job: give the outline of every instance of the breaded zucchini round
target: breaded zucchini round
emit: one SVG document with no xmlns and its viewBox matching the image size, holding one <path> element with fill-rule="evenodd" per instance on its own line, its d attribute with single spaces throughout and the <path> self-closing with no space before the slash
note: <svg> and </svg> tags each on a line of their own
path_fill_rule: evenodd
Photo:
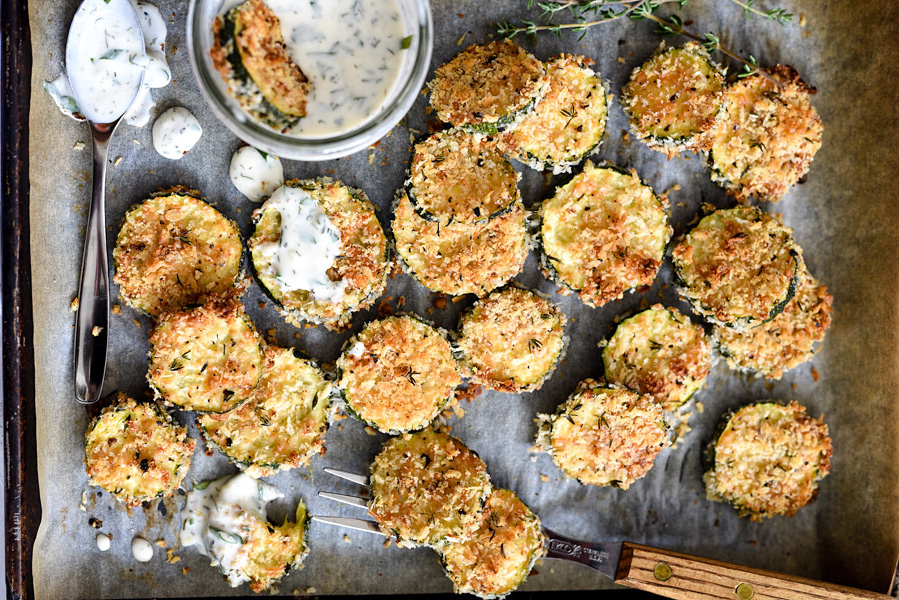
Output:
<svg viewBox="0 0 899 600">
<path fill-rule="evenodd" d="M 267 590 L 293 569 L 299 567 L 309 551 L 308 536 L 308 517 L 304 504 L 300 501 L 295 516 L 295 522 L 286 521 L 281 525 L 273 525 L 267 521 L 253 519 L 247 532 L 245 541 L 239 552 L 247 558 L 235 562 L 243 565 L 239 569 L 242 576 L 249 580 L 249 586 L 253 592 L 258 593 Z"/>
<path fill-rule="evenodd" d="M 484 599 L 501 598 L 513 591 L 525 581 L 537 559 L 544 554 L 544 536 L 539 519 L 512 491 L 494 488 L 487 500 L 480 524 L 469 539 L 444 545 L 438 549 L 440 560 L 448 577 L 452 580 L 455 592 L 472 594 Z"/>
<path fill-rule="evenodd" d="M 534 292 L 513 286 L 494 292 L 478 302 L 460 318 L 458 348 L 463 358 L 462 363 L 473 381 L 490 389 L 507 392 L 520 392 L 538 390 L 562 359 L 567 342 L 565 332 L 566 316 L 555 305 Z"/>
<path fill-rule="evenodd" d="M 587 379 L 580 383 L 572 396 L 558 408 L 554 415 L 538 415 L 540 422 L 536 448 L 549 453 L 558 467 L 567 475 L 576 479 L 581 483 L 625 489 L 649 471 L 657 454 L 669 444 L 662 408 L 651 396 L 639 394 L 625 389 L 607 387 L 595 380 Z"/>
<path fill-rule="evenodd" d="M 332 385 L 315 363 L 307 359 L 297 357 L 291 349 L 267 346 L 265 350 L 265 366 L 258 386 L 248 401 L 226 413 L 199 415 L 198 424 L 207 438 L 227 456 L 241 466 L 254 478 L 308 464 L 312 456 L 324 454 L 324 436 L 329 424 Z"/>
<path fill-rule="evenodd" d="M 246 111 L 265 125 L 282 132 L 305 116 L 310 85 L 306 76 L 291 58 L 285 46 L 279 19 L 262 0 L 247 0 L 214 19 L 213 25 L 213 45 L 211 53 L 213 63 L 224 79 L 229 91 Z"/>
<path fill-rule="evenodd" d="M 241 276 L 243 247 L 238 227 L 213 207 L 196 197 L 196 193 L 180 187 L 157 194 L 126 212 L 113 252 L 115 271 L 114 281 L 120 286 L 121 296 L 128 305 L 151 316 L 204 302 L 209 295 L 223 293 L 232 288 Z"/>
<path fill-rule="evenodd" d="M 675 309 L 657 305 L 622 321 L 604 348 L 602 354 L 606 380 L 610 383 L 620 385 L 642 394 L 649 394 L 667 411 L 675 410 L 689 400 L 703 385 L 711 369 L 711 344 L 703 328 Z"/>
<path fill-rule="evenodd" d="M 792 516 L 797 510 L 813 501 L 817 495 L 818 481 L 830 473 L 830 461 L 833 449 L 826 424 L 809 416 L 804 407 L 794 402 L 784 405 L 772 402 L 764 402 L 743 407 L 725 419 L 722 429 L 710 447 L 710 468 L 704 476 L 708 498 L 715 501 L 730 502 L 744 516 L 759 522 L 765 517 L 780 515 Z"/>
<path fill-rule="evenodd" d="M 384 291 L 390 267 L 387 254 L 387 241 L 372 204 L 363 192 L 327 178 L 317 180 L 291 180 L 276 191 L 254 214 L 255 230 L 248 243 L 255 275 L 266 294 L 275 302 L 286 319 L 297 326 L 303 321 L 324 324 L 333 329 L 347 325 L 353 313 L 371 305 Z"/>
<path fill-rule="evenodd" d="M 521 201 L 516 201 L 509 210 L 486 223 L 476 224 L 455 223 L 444 226 L 424 219 L 416 213 L 407 195 L 403 193 L 398 200 L 392 227 L 396 250 L 404 269 L 428 289 L 453 295 L 474 294 L 481 296 L 505 284 L 520 272 L 527 257 L 529 238 L 526 225 L 526 211 Z"/>
<path fill-rule="evenodd" d="M 621 103 L 635 135 L 651 148 L 672 156 L 681 151 L 695 151 L 707 149 L 710 144 L 708 134 L 719 118 L 725 101 L 725 84 L 724 71 L 710 56 L 701 44 L 692 41 L 679 48 L 665 48 L 664 43 L 648 61 L 634 70 L 622 90 Z"/>
<path fill-rule="evenodd" d="M 90 482 L 103 488 L 129 506 L 135 506 L 158 497 L 170 495 L 179 487 L 189 468 L 196 442 L 187 436 L 187 430 L 177 425 L 154 404 L 137 402 L 123 393 L 119 393 L 116 403 L 105 408 L 90 424 L 85 435 L 85 463 Z"/>
<path fill-rule="evenodd" d="M 437 545 L 445 542 L 466 539 L 479 527 L 484 506 L 491 487 L 484 462 L 460 441 L 444 433 L 426 430 L 416 433 L 393 438 L 386 442 L 371 466 L 370 486 L 372 497 L 369 512 L 383 531 L 393 534 L 402 542 L 413 545 Z"/>
<path fill-rule="evenodd" d="M 730 367 L 757 373 L 772 379 L 779 379 L 785 370 L 791 369 L 809 360 L 814 356 L 830 325 L 833 311 L 832 306 L 833 298 L 821 284 L 811 274 L 803 263 L 801 267 L 795 294 L 785 307 L 783 311 L 770 321 L 741 334 L 728 327 L 715 326 L 714 333 L 719 350 Z"/>
<path fill-rule="evenodd" d="M 259 382 L 263 369 L 263 340 L 245 313 L 240 302 L 235 300 L 214 299 L 197 308 L 163 314 L 150 335 L 150 362 L 147 377 L 157 396 L 165 405 L 201 412 L 227 412 L 248 399 Z"/>
<path fill-rule="evenodd" d="M 494 134 L 511 128 L 542 99 L 548 85 L 543 64 L 523 49 L 510 41 L 495 41 L 480 45 L 472 45 L 436 69 L 434 78 L 429 84 L 431 95 L 430 101 L 440 120 L 476 133 Z"/>
<path fill-rule="evenodd" d="M 738 81 L 728 87 L 725 113 L 711 134 L 711 144 L 708 156 L 713 180 L 722 185 L 729 194 L 742 202 L 754 196 L 763 201 L 779 201 L 791 187 L 805 176 L 815 155 L 822 143 L 823 125 L 809 98 L 816 91 L 800 79 L 798 74 L 791 66 L 778 65 L 762 71 L 769 77 L 757 74 Z"/>
<path fill-rule="evenodd" d="M 581 300 L 591 306 L 601 306 L 622 296 L 628 290 L 652 284 L 661 265 L 672 230 L 667 217 L 667 199 L 656 195 L 649 186 L 642 183 L 635 172 L 627 172 L 610 165 L 596 167 L 588 159 L 582 172 L 565 185 L 556 189 L 555 195 L 540 206 L 540 231 L 543 253 L 543 268 L 548 275 L 578 294 Z"/>
<path fill-rule="evenodd" d="M 511 156 L 537 170 L 551 169 L 556 174 L 570 171 L 571 167 L 580 163 L 599 146 L 605 131 L 608 112 L 606 91 L 600 77 L 590 67 L 593 63 L 592 59 L 577 55 L 563 54 L 547 61 L 546 68 L 549 85 L 545 98 L 511 131 L 504 135 L 503 142 Z"/>
<path fill-rule="evenodd" d="M 409 178 L 405 186 L 410 201 L 418 214 L 425 219 L 447 225 L 454 223 L 483 223 L 509 210 L 519 198 L 517 183 L 520 176 L 498 148 L 495 140 L 469 135 L 457 129 L 434 134 L 416 143 L 413 152 Z"/>
<path fill-rule="evenodd" d="M 416 317 L 403 315 L 390 317 L 369 323 L 361 332 L 349 340 L 337 362 L 340 373 L 339 387 L 351 414 L 384 433 L 395 434 L 423 429 L 439 414 L 454 395 L 455 388 L 461 383 L 461 377 L 449 343 L 443 332 L 425 323 Z"/>
<path fill-rule="evenodd" d="M 716 211 L 706 216 L 685 237 L 673 251 L 673 262 L 680 284 L 678 291 L 702 315 L 714 323 L 725 325 L 743 331 L 769 321 L 779 314 L 793 296 L 799 272 L 800 250 L 792 236 L 792 230 L 784 226 L 779 219 L 750 206 L 740 206 Z"/>
</svg>

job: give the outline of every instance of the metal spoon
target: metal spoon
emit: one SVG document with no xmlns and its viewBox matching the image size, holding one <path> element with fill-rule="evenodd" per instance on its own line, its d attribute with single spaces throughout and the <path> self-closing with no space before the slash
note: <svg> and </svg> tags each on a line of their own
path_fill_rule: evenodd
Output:
<svg viewBox="0 0 899 600">
<path fill-rule="evenodd" d="M 76 13 L 69 30 L 66 51 L 66 62 L 70 75 L 70 82 L 74 95 L 91 129 L 93 152 L 93 176 L 92 195 L 81 268 L 74 345 L 75 396 L 78 402 L 88 404 L 96 402 L 100 396 L 106 369 L 108 342 L 109 302 L 109 273 L 106 240 L 105 211 L 105 178 L 109 140 L 121 120 L 138 98 L 142 88 L 143 76 L 128 105 L 117 118 L 105 123 L 93 122 L 84 109 L 83 101 L 86 82 L 71 77 L 71 67 L 77 58 L 78 45 L 82 39 L 80 33 L 91 30 L 95 36 L 100 34 L 90 28 L 95 22 L 88 17 L 88 5 L 95 9 L 97 0 L 85 0 Z M 112 0 L 119 10 L 126 6 L 130 9 L 136 36 L 140 36 L 140 45 L 143 49 L 143 35 L 136 10 L 128 0 Z M 79 98 L 79 87 L 83 94 Z"/>
</svg>

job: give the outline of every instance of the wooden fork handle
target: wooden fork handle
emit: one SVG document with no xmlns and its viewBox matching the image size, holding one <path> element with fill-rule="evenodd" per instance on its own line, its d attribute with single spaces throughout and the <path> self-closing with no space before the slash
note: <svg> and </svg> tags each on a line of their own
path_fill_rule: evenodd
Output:
<svg viewBox="0 0 899 600">
<path fill-rule="evenodd" d="M 878 599 L 887 600 L 891 597 L 883 594 L 777 573 L 744 567 L 722 562 L 636 544 L 624 542 L 616 578 L 616 583 L 677 600 L 759 600 Z"/>
</svg>

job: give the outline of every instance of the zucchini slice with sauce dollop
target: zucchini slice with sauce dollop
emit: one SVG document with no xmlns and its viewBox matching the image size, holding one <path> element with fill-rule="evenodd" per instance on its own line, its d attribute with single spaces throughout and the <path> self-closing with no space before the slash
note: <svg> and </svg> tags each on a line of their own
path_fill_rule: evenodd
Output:
<svg viewBox="0 0 899 600">
<path fill-rule="evenodd" d="M 248 401 L 226 413 L 199 415 L 198 424 L 206 438 L 224 454 L 246 470 L 251 476 L 258 477 L 308 464 L 312 456 L 325 454 L 324 437 L 327 430 L 331 413 L 331 394 L 333 387 L 318 366 L 310 360 L 298 357 L 291 350 L 268 345 L 265 349 L 265 366 L 258 386 Z"/>
<path fill-rule="evenodd" d="M 609 383 L 620 385 L 642 394 L 649 394 L 667 411 L 672 411 L 686 403 L 703 385 L 711 369 L 711 343 L 702 326 L 692 323 L 689 318 L 675 309 L 656 305 L 620 322 L 612 336 L 604 346 L 602 355 L 605 371 L 605 377 Z"/>
<path fill-rule="evenodd" d="M 503 144 L 513 158 L 537 170 L 552 170 L 554 174 L 570 172 L 572 167 L 580 163 L 598 148 L 604 135 L 608 113 L 608 100 L 605 87 L 601 78 L 591 67 L 593 61 L 585 56 L 563 54 L 547 61 L 546 66 L 549 87 L 545 97 L 515 128 L 502 136 Z"/>
<path fill-rule="evenodd" d="M 427 426 L 444 408 L 454 396 L 456 387 L 461 383 L 461 376 L 449 342 L 444 332 L 413 316 L 405 315 L 389 317 L 369 323 L 362 331 L 347 342 L 337 364 L 340 373 L 339 386 L 349 413 L 382 432 L 396 434 L 419 430 Z"/>
<path fill-rule="evenodd" d="M 563 358 L 567 342 L 565 331 L 566 318 L 563 312 L 548 300 L 532 291 L 512 286 L 494 292 L 479 301 L 460 318 L 457 347 L 462 357 L 462 365 L 468 372 L 473 382 L 493 390 L 515 393 L 539 389 Z"/>
<path fill-rule="evenodd" d="M 224 293 L 233 287 L 243 274 L 242 264 L 243 248 L 238 226 L 198 197 L 198 193 L 179 186 L 157 194 L 130 209 L 126 214 L 113 251 L 115 270 L 114 280 L 120 287 L 120 294 L 128 305 L 151 316 L 201 303 L 211 295 Z"/>
<path fill-rule="evenodd" d="M 477 137 L 458 130 L 434 133 L 414 145 L 409 177 L 405 186 L 410 201 L 418 214 L 425 219 L 445 226 L 454 223 L 472 224 L 486 222 L 509 211 L 520 197 L 517 185 L 520 176 L 498 148 L 497 142 L 489 138 Z"/>
<path fill-rule="evenodd" d="M 586 379 L 579 384 L 575 392 L 552 415 L 538 414 L 539 429 L 535 449 L 549 453 L 557 466 L 567 475 L 585 484 L 626 489 L 650 470 L 654 460 L 661 450 L 670 444 L 661 406 L 652 397 L 624 389 L 608 387 L 596 380 Z"/>
<path fill-rule="evenodd" d="M 391 438 L 384 445 L 371 466 L 370 486 L 372 495 L 369 512 L 383 531 L 393 533 L 403 544 L 437 546 L 446 542 L 468 539 L 479 526 L 487 497 L 492 488 L 483 460 L 459 440 L 444 433 L 425 430 L 414 434 Z"/>
<path fill-rule="evenodd" d="M 466 593 L 486 599 L 501 598 L 513 591 L 525 581 L 537 559 L 543 555 L 545 538 L 537 515 L 510 490 L 494 488 L 488 498 L 479 526 L 467 540 L 444 544 L 438 550 L 440 561 L 457 594 Z"/>
<path fill-rule="evenodd" d="M 517 45 L 509 41 L 495 41 L 484 44 L 470 46 L 436 69 L 434 78 L 429 84 L 431 95 L 430 102 L 440 120 L 465 129 L 471 132 L 492 135 L 512 128 L 537 105 L 546 92 L 548 84 L 543 63 Z"/>
<path fill-rule="evenodd" d="M 682 47 L 666 49 L 664 43 L 647 62 L 635 69 L 622 89 L 621 103 L 635 135 L 651 148 L 672 156 L 681 151 L 697 151 L 707 149 L 710 143 L 708 133 L 720 118 L 725 100 L 725 84 L 724 71 L 698 42 L 689 42 Z"/>
<path fill-rule="evenodd" d="M 196 442 L 187 436 L 187 430 L 177 424 L 154 404 L 137 402 L 123 393 L 119 393 L 117 401 L 103 410 L 90 424 L 85 435 L 85 466 L 91 483 L 101 487 L 129 506 L 136 506 L 159 497 L 171 495 L 181 484 L 189 468 Z"/>
<path fill-rule="evenodd" d="M 236 407 L 249 398 L 260 380 L 264 368 L 263 340 L 237 300 L 214 299 L 201 306 L 192 309 L 163 314 L 150 334 L 150 362 L 147 377 L 157 396 L 165 405 L 201 412 L 226 412 Z"/>
<path fill-rule="evenodd" d="M 371 305 L 385 290 L 389 269 L 387 239 L 376 216 L 374 207 L 363 192 L 327 178 L 316 180 L 291 180 L 279 189 L 254 213 L 255 230 L 247 242 L 256 279 L 289 323 L 299 326 L 303 320 L 337 329 L 347 325 L 353 313 Z"/>
<path fill-rule="evenodd" d="M 445 226 L 422 218 L 415 210 L 407 194 L 403 193 L 398 197 L 392 227 L 396 251 L 403 268 L 429 290 L 453 295 L 474 294 L 482 296 L 505 284 L 521 271 L 526 260 L 530 241 L 527 229 L 527 212 L 520 200 L 515 201 L 508 210 L 485 223 L 453 223 Z"/>
<path fill-rule="evenodd" d="M 739 332 L 728 327 L 716 326 L 713 333 L 719 350 L 730 368 L 755 373 L 770 379 L 780 379 L 784 372 L 812 359 L 830 326 L 833 312 L 832 306 L 833 298 L 819 281 L 812 276 L 803 262 L 800 269 L 799 279 L 794 296 L 787 304 L 782 312 L 769 321 L 745 332 Z"/>
<path fill-rule="evenodd" d="M 667 198 L 657 195 L 633 173 L 608 165 L 595 166 L 588 159 L 582 172 L 565 185 L 557 188 L 555 195 L 540 205 L 540 233 L 543 253 L 542 265 L 547 275 L 578 294 L 581 300 L 591 306 L 600 306 L 622 297 L 626 291 L 652 284 L 661 265 L 672 231 L 667 214 Z"/>
<path fill-rule="evenodd" d="M 771 320 L 781 312 L 793 296 L 800 271 L 801 251 L 793 238 L 791 229 L 783 225 L 780 219 L 748 205 L 713 212 L 702 219 L 673 250 L 673 263 L 680 282 L 678 291 L 698 313 L 714 323 L 731 327 L 738 331 L 744 331 Z"/>
<path fill-rule="evenodd" d="M 789 66 L 777 65 L 732 84 L 727 91 L 727 102 L 723 117 L 711 133 L 711 144 L 708 155 L 713 180 L 723 186 L 728 193 L 740 201 L 748 201 L 752 196 L 764 201 L 780 201 L 789 189 L 806 175 L 813 159 L 822 144 L 823 124 L 810 99 L 816 90 L 801 80 L 796 70 Z"/>
<path fill-rule="evenodd" d="M 224 79 L 230 92 L 245 110 L 257 120 L 273 129 L 283 132 L 305 116 L 310 85 L 306 76 L 290 57 L 285 46 L 279 19 L 262 0 L 247 0 L 217 17 L 213 23 L 213 45 L 211 52 L 213 63 Z"/>
<path fill-rule="evenodd" d="M 807 414 L 806 408 L 793 401 L 786 405 L 773 402 L 764 402 L 745 406 L 724 419 L 719 433 L 709 448 L 709 470 L 703 475 L 709 500 L 731 503 L 742 516 L 749 516 L 750 520 L 761 522 L 763 518 L 779 515 L 791 516 L 802 507 L 815 500 L 818 492 L 818 481 L 829 475 L 833 448 L 827 425 L 820 419 L 814 419 Z"/>
</svg>

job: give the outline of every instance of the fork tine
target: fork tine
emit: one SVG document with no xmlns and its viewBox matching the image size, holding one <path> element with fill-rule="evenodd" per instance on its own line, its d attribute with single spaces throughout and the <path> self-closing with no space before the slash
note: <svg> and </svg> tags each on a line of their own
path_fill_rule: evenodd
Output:
<svg viewBox="0 0 899 600">
<path fill-rule="evenodd" d="M 359 497 L 342 494 L 323 491 L 319 491 L 318 494 L 321 497 L 359 508 L 367 509 L 369 504 L 368 500 Z"/>
<path fill-rule="evenodd" d="M 360 531 L 385 535 L 380 530 L 375 522 L 360 519 L 340 517 L 318 516 L 312 516 L 311 520 L 331 525 L 344 527 Z"/>
<path fill-rule="evenodd" d="M 327 467 L 322 470 L 328 473 L 340 478 L 353 482 L 366 487 L 369 487 L 368 478 L 362 475 L 337 469 Z"/>
</svg>

